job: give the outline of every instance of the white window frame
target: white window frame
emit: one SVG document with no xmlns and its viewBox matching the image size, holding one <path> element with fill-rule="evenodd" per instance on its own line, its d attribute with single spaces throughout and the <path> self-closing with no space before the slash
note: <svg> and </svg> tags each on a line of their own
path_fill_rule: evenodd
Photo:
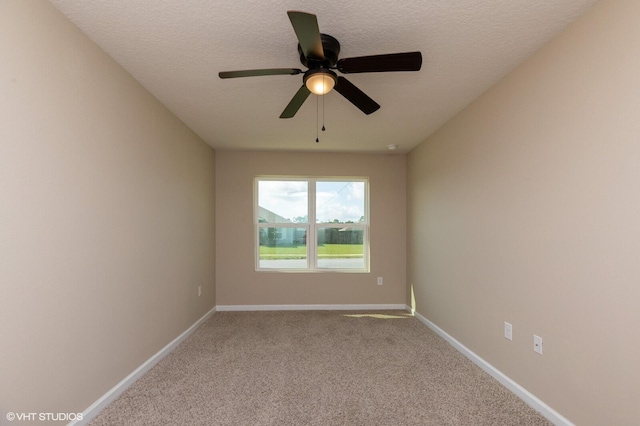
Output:
<svg viewBox="0 0 640 426">
<path fill-rule="evenodd" d="M 370 237 L 369 179 L 365 177 L 343 176 L 312 177 L 306 176 L 288 176 L 255 176 L 254 181 L 254 248 L 255 272 L 287 272 L 322 273 L 326 272 L 341 273 L 370 273 Z M 259 223 L 259 195 L 258 190 L 260 181 L 307 181 L 308 223 Z M 317 181 L 324 182 L 336 181 L 341 182 L 364 182 L 364 222 L 349 224 L 316 223 L 316 185 Z M 306 234 L 307 264 L 306 268 L 260 268 L 260 228 L 305 228 Z M 363 229 L 363 255 L 364 267 L 343 269 L 335 268 L 319 268 L 317 264 L 317 230 L 324 228 L 344 228 Z"/>
</svg>

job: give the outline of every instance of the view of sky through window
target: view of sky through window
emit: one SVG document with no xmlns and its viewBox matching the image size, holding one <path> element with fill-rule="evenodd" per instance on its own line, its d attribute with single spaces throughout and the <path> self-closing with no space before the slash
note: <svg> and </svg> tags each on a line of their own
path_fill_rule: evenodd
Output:
<svg viewBox="0 0 640 426">
<path fill-rule="evenodd" d="M 259 200 L 259 206 L 293 222 L 306 222 L 308 215 L 308 193 L 306 181 L 260 181 L 258 194 Z"/>
<path fill-rule="evenodd" d="M 353 181 L 316 181 L 316 222 L 321 223 L 358 223 L 364 221 L 365 211 L 365 182 Z M 259 181 L 259 206 L 293 222 L 306 222 L 308 218 L 308 197 L 307 182 L 301 181 L 287 180 L 283 181 Z"/>
<path fill-rule="evenodd" d="M 316 189 L 316 222 L 321 223 L 327 223 L 337 221 L 340 223 L 352 222 L 357 223 L 364 220 L 364 182 L 350 181 L 346 182 L 330 181 L 318 181 Z"/>
</svg>

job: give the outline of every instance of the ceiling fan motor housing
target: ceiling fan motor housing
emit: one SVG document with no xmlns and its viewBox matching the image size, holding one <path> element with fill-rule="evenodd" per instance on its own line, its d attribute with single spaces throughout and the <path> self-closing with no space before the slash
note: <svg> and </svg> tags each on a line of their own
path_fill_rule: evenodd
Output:
<svg viewBox="0 0 640 426">
<path fill-rule="evenodd" d="M 299 43 L 298 46 L 298 51 L 300 55 L 300 60 L 303 65 L 309 69 L 322 68 L 332 68 L 336 65 L 340 51 L 340 44 L 336 38 L 326 34 L 321 34 L 321 40 L 325 58 L 323 59 L 315 59 L 306 57 Z"/>
</svg>

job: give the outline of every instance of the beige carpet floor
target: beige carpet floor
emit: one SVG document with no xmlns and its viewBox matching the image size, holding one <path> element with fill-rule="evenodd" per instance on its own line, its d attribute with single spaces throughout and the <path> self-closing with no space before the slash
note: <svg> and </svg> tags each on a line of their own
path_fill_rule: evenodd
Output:
<svg viewBox="0 0 640 426">
<path fill-rule="evenodd" d="M 422 425 L 546 425 L 550 423 L 404 310 L 372 313 L 335 311 L 282 312 L 220 312 L 215 314 L 177 348 L 134 384 L 92 421 L 91 425 Z"/>
</svg>

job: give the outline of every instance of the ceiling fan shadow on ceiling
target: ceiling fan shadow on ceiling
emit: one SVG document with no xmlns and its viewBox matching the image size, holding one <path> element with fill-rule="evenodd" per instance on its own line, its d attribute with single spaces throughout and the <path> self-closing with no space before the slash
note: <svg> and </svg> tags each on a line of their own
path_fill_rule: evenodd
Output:
<svg viewBox="0 0 640 426">
<path fill-rule="evenodd" d="M 376 55 L 339 59 L 340 45 L 337 39 L 329 35 L 320 33 L 316 15 L 297 11 L 287 11 L 288 15 L 298 40 L 298 48 L 301 63 L 309 69 L 305 71 L 295 68 L 260 69 L 218 72 L 221 79 L 244 77 L 279 75 L 292 75 L 303 74 L 303 84 L 281 114 L 279 118 L 293 118 L 310 94 L 323 95 L 334 89 L 364 113 L 368 115 L 378 110 L 381 106 L 343 76 L 338 76 L 334 69 L 344 74 L 358 73 L 402 71 L 420 71 L 422 63 L 421 51 Z"/>
</svg>

